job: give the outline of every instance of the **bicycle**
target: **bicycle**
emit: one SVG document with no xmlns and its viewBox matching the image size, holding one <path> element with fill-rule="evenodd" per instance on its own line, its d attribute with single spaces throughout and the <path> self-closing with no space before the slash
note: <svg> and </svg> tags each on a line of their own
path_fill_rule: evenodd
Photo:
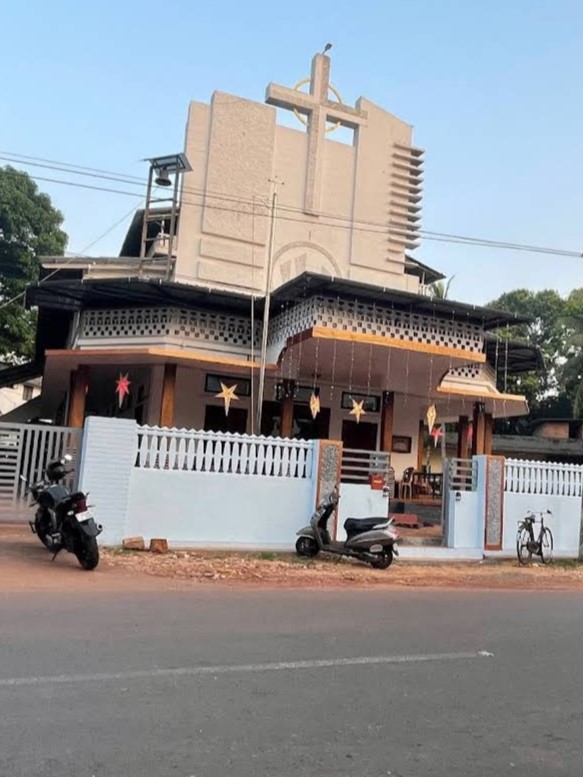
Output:
<svg viewBox="0 0 583 777">
<path fill-rule="evenodd" d="M 553 536 L 549 527 L 544 525 L 544 512 L 535 513 L 529 512 L 521 522 L 519 520 L 517 536 L 517 551 L 518 561 L 520 565 L 525 565 L 531 562 L 533 554 L 540 557 L 543 564 L 548 564 L 552 561 L 553 551 Z M 540 530 L 537 537 L 535 537 L 534 523 L 535 524 L 537 514 L 540 519 Z M 551 511 L 547 510 L 546 515 L 552 515 Z"/>
</svg>

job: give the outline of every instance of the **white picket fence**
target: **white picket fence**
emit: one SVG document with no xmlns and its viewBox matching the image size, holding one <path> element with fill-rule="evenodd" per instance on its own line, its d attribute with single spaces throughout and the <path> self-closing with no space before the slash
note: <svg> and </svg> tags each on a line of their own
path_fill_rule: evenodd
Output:
<svg viewBox="0 0 583 777">
<path fill-rule="evenodd" d="M 308 441 L 225 433 L 205 432 L 186 429 L 172 429 L 141 425 L 138 429 L 138 450 L 136 467 L 142 469 L 157 469 L 258 476 L 281 477 L 304 479 L 311 477 L 313 450 L 313 443 Z"/>
<path fill-rule="evenodd" d="M 510 493 L 552 496 L 583 497 L 583 466 L 560 463 L 507 459 L 505 466 L 505 492 Z"/>
</svg>

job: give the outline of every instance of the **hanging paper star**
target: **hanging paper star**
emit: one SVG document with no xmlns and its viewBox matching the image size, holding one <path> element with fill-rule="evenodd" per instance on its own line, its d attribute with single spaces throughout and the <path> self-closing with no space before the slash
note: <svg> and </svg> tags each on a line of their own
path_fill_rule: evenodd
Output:
<svg viewBox="0 0 583 777">
<path fill-rule="evenodd" d="M 317 416 L 320 411 L 320 400 L 318 396 L 314 390 L 310 397 L 309 405 L 312 417 L 315 420 Z"/>
<path fill-rule="evenodd" d="M 131 384 L 128 373 L 124 374 L 126 375 L 120 373 L 118 380 L 116 382 L 116 388 L 115 392 L 118 397 L 119 408 L 121 409 L 124 399 L 130 392 L 129 388 Z"/>
<path fill-rule="evenodd" d="M 435 404 L 433 404 L 428 407 L 426 414 L 426 417 L 430 435 L 432 431 L 435 423 L 437 413 Z"/>
<path fill-rule="evenodd" d="M 434 442 L 434 447 L 437 447 L 438 443 L 440 439 L 443 435 L 443 430 L 442 426 L 438 426 L 440 427 L 434 427 L 430 433 L 433 438 Z"/>
<path fill-rule="evenodd" d="M 224 383 L 221 382 L 221 392 L 215 395 L 217 399 L 218 398 L 222 398 L 224 400 L 225 414 L 227 417 L 229 412 L 230 408 L 231 401 L 240 399 L 236 394 L 237 384 L 235 384 L 231 387 L 227 387 Z"/>
<path fill-rule="evenodd" d="M 366 412 L 363 407 L 364 403 L 364 399 L 358 402 L 352 398 L 352 409 L 348 415 L 354 415 L 356 419 L 356 423 L 359 423 L 361 416 L 366 415 Z"/>
</svg>

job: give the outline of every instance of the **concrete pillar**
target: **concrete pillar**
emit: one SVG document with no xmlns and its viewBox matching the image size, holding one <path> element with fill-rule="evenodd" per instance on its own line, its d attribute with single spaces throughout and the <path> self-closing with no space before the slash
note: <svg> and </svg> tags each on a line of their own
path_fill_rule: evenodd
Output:
<svg viewBox="0 0 583 777">
<path fill-rule="evenodd" d="M 174 414 L 175 398 L 176 378 L 177 368 L 176 364 L 166 364 L 164 368 L 164 373 L 160 417 L 160 427 L 174 427 Z"/>
<path fill-rule="evenodd" d="M 323 440 L 313 440 L 313 461 L 312 465 L 314 488 L 314 505 L 316 506 L 336 488 L 341 489 L 341 480 L 343 445 L 341 441 Z M 338 507 L 328 523 L 328 530 L 335 541 L 338 536 Z"/>
<path fill-rule="evenodd" d="M 485 411 L 485 405 L 481 402 L 474 403 L 473 418 L 472 454 L 473 455 L 483 455 L 485 451 L 485 420 L 486 416 Z"/>
<path fill-rule="evenodd" d="M 468 416 L 460 416 L 458 422 L 457 458 L 461 459 L 465 459 L 468 457 L 469 449 L 469 420 Z"/>
<path fill-rule="evenodd" d="M 119 545 L 125 536 L 128 513 L 131 475 L 135 467 L 138 448 L 138 426 L 134 420 L 96 417 L 90 417 L 85 421 L 80 459 L 78 466 L 78 488 L 89 494 L 91 510 L 97 522 L 103 525 L 103 533 L 98 540 L 100 545 Z"/>
<path fill-rule="evenodd" d="M 282 388 L 281 406 L 280 436 L 283 438 L 291 438 L 293 434 L 293 415 L 294 405 L 295 381 L 287 379 L 283 381 Z"/>
<path fill-rule="evenodd" d="M 381 425 L 380 450 L 386 452 L 391 452 L 392 448 L 393 427 L 394 419 L 394 392 L 388 391 L 384 391 L 382 395 Z"/>
<path fill-rule="evenodd" d="M 485 455 L 491 456 L 493 451 L 493 418 L 492 414 L 486 413 L 485 416 L 484 451 Z"/>
<path fill-rule="evenodd" d="M 74 428 L 82 428 L 84 423 L 85 417 L 86 399 L 89 382 L 89 368 L 85 365 L 80 365 L 77 369 L 71 372 L 68 415 L 67 425 Z"/>
<path fill-rule="evenodd" d="M 422 470 L 425 463 L 425 444 L 424 421 L 420 419 L 418 430 L 418 440 L 417 463 L 417 470 L 420 471 Z"/>
</svg>

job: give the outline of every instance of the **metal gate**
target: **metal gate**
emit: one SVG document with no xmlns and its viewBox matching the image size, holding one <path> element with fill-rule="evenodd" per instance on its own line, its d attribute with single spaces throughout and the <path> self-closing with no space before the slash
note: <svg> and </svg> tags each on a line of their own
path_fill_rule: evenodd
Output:
<svg viewBox="0 0 583 777">
<path fill-rule="evenodd" d="M 27 503 L 26 494 L 26 481 L 33 482 L 41 479 L 49 462 L 68 453 L 73 457 L 72 467 L 75 467 L 81 448 L 82 430 L 65 427 L 57 427 L 41 425 L 0 423 L 0 513 L 13 512 L 15 507 L 23 506 Z"/>
<path fill-rule="evenodd" d="M 476 463 L 474 459 L 467 459 L 451 458 L 445 460 L 444 467 L 442 492 L 442 523 L 445 539 L 448 535 L 448 518 L 450 511 L 451 500 L 457 492 L 466 491 L 472 491 L 476 489 L 477 473 Z"/>
</svg>

